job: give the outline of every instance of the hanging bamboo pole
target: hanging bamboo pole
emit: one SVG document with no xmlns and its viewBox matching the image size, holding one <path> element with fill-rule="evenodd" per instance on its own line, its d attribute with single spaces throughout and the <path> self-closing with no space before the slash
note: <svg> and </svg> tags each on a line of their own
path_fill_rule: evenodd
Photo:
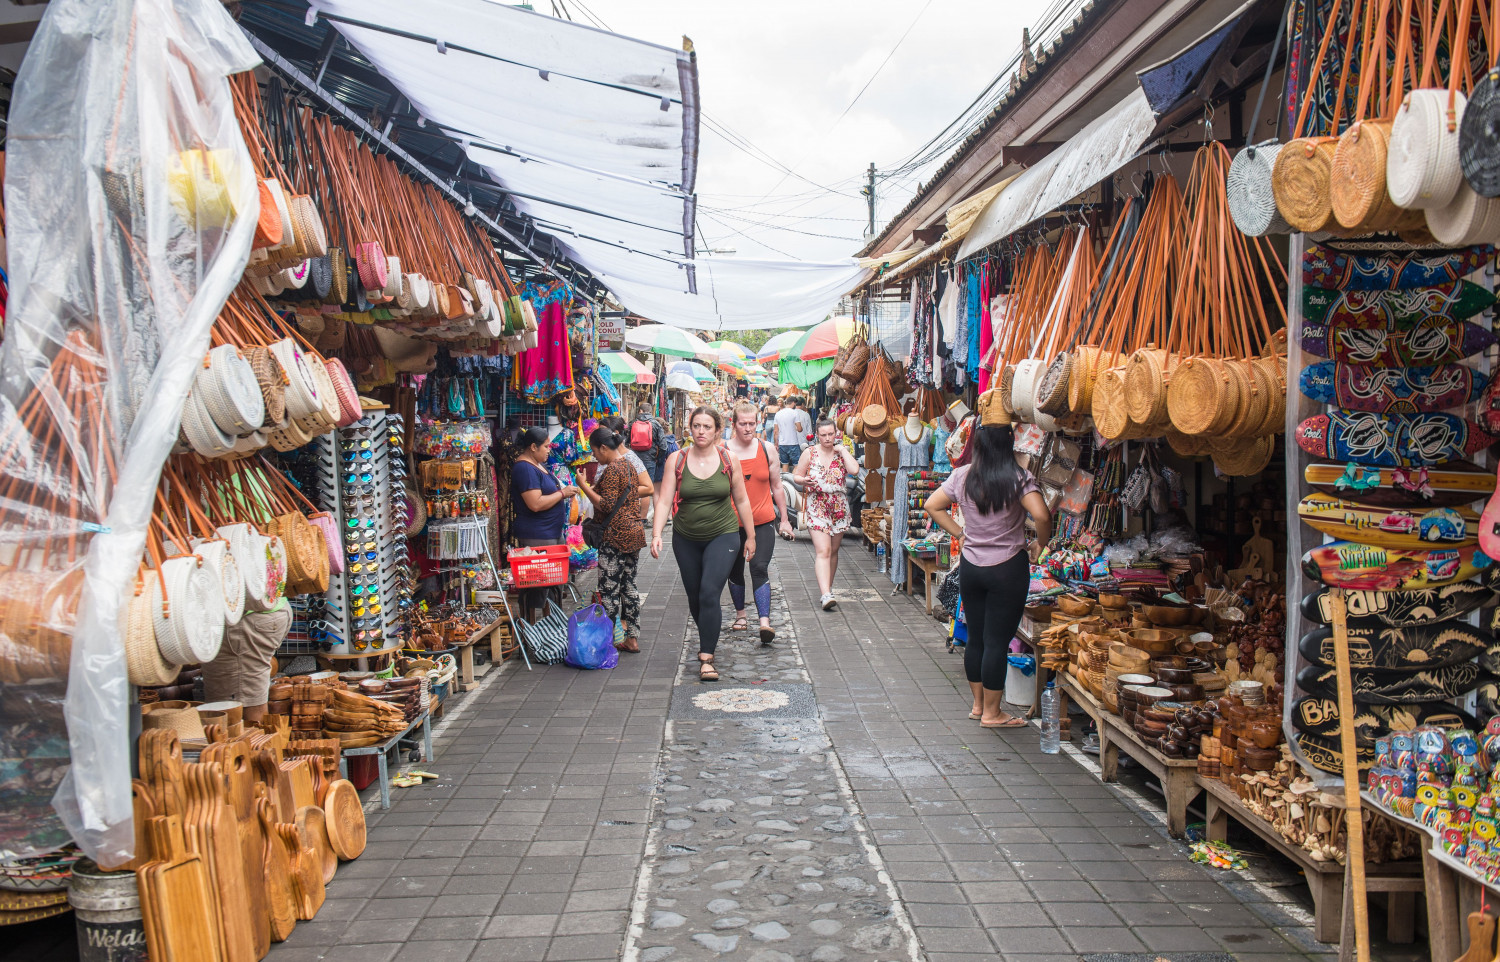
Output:
<svg viewBox="0 0 1500 962">
<path fill-rule="evenodd" d="M 1347 605 L 1344 589 L 1333 588 L 1329 591 L 1335 647 L 1336 679 L 1340 717 L 1340 743 L 1342 757 L 1346 819 L 1348 882 L 1353 888 L 1349 902 L 1353 909 L 1357 962 L 1370 962 L 1370 945 L 1360 784 L 1354 723 L 1355 715 L 1347 627 Z"/>
</svg>

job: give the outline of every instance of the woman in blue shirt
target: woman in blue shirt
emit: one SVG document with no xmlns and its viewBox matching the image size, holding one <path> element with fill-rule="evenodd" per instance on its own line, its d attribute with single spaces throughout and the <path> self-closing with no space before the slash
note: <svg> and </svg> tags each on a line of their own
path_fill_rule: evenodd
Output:
<svg viewBox="0 0 1500 962">
<path fill-rule="evenodd" d="M 578 489 L 570 485 L 562 486 L 545 466 L 551 447 L 546 431 L 537 426 L 525 430 L 518 439 L 518 454 L 511 470 L 511 495 L 514 506 L 513 536 L 521 546 L 557 545 L 563 542 L 568 515 L 567 499 L 575 495 Z M 521 604 L 526 620 L 532 621 L 543 606 L 548 588 L 521 590 Z"/>
</svg>

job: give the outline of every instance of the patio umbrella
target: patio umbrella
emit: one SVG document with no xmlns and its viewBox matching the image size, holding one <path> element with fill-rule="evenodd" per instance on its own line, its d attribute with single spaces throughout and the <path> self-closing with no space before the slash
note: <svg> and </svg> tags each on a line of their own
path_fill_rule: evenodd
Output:
<svg viewBox="0 0 1500 962">
<path fill-rule="evenodd" d="M 838 318 L 825 321 L 810 328 L 790 347 L 786 349 L 782 356 L 807 361 L 836 357 L 841 346 L 852 341 L 857 327 L 852 319 Z"/>
<path fill-rule="evenodd" d="M 752 375 L 752 370 L 747 366 L 745 360 L 735 359 L 722 355 L 715 366 L 737 378 L 746 379 Z"/>
<path fill-rule="evenodd" d="M 785 354 L 788 349 L 805 335 L 806 331 L 788 331 L 776 335 L 767 340 L 760 350 L 756 354 L 757 359 L 763 362 L 777 360 Z"/>
<path fill-rule="evenodd" d="M 681 373 L 689 376 L 700 382 L 713 382 L 717 380 L 717 376 L 706 366 L 695 361 L 679 361 L 670 365 L 667 370 L 668 375 Z"/>
<path fill-rule="evenodd" d="M 680 390 L 695 394 L 701 393 L 702 387 L 691 375 L 683 372 L 668 373 L 666 380 L 666 387 L 671 390 Z"/>
<path fill-rule="evenodd" d="M 741 361 L 752 360 L 756 357 L 756 353 L 743 345 L 729 340 L 715 340 L 708 343 L 708 347 L 716 350 L 721 358 L 728 354 Z"/>
<path fill-rule="evenodd" d="M 687 358 L 702 358 L 713 361 L 717 356 L 717 352 L 696 336 L 682 329 L 663 325 L 645 325 L 627 330 L 625 340 L 626 347 L 651 353 Z"/>
<path fill-rule="evenodd" d="M 611 381 L 616 384 L 625 383 L 654 384 L 657 379 L 655 374 L 643 363 L 629 354 L 622 352 L 602 352 L 599 356 L 601 362 L 609 367 L 611 374 Z"/>
</svg>

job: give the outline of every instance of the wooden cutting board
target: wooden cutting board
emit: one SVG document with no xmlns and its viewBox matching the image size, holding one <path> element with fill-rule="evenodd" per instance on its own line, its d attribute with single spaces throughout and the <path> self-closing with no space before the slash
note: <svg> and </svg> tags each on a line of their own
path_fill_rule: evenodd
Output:
<svg viewBox="0 0 1500 962">
<path fill-rule="evenodd" d="M 150 788 L 158 815 L 183 815 L 187 803 L 182 782 L 182 751 L 176 732 L 164 729 L 149 729 L 142 732 L 139 744 L 140 775 Z"/>
<path fill-rule="evenodd" d="M 246 877 L 238 822 L 226 801 L 224 778 L 221 766 L 216 763 L 183 765 L 189 804 L 185 825 L 189 847 L 203 858 L 209 870 L 209 877 L 220 912 L 225 962 L 257 962 L 256 943 L 251 913 L 245 910 L 250 898 Z"/>
<path fill-rule="evenodd" d="M 304 850 L 311 852 L 319 869 L 324 885 L 333 880 L 337 868 L 338 862 L 328 837 L 324 810 L 317 806 L 305 806 L 298 811 L 295 823 L 301 846 Z"/>
<path fill-rule="evenodd" d="M 219 925 L 206 865 L 198 855 L 188 852 L 180 816 L 171 816 L 151 818 L 149 825 L 153 850 L 159 857 L 136 871 L 151 962 L 225 962 L 219 935 Z"/>
<path fill-rule="evenodd" d="M 269 908 L 263 862 L 264 834 L 255 806 L 255 778 L 247 741 L 239 739 L 215 747 L 212 757 L 217 759 L 224 774 L 226 790 L 225 798 L 237 825 L 246 887 L 245 907 L 250 919 L 257 957 L 261 958 L 268 952 L 271 940 Z"/>
<path fill-rule="evenodd" d="M 282 821 L 289 823 L 295 822 L 296 815 L 302 808 L 316 804 L 316 800 L 311 769 L 306 759 L 301 757 L 284 761 L 280 764 L 281 776 L 278 784 L 279 798 L 279 805 Z"/>
<path fill-rule="evenodd" d="M 284 841 L 276 830 L 275 809 L 269 799 L 263 796 L 256 800 L 256 812 L 262 826 L 262 837 L 266 840 L 262 856 L 263 873 L 266 879 L 266 888 L 272 940 L 277 942 L 284 941 L 293 931 L 297 918 L 296 912 L 297 904 L 291 878 L 292 866 Z"/>
<path fill-rule="evenodd" d="M 297 918 L 304 921 L 314 919 L 325 898 L 325 888 L 322 877 L 322 868 L 315 853 L 311 850 L 303 847 L 297 828 L 294 824 L 278 823 L 276 829 L 279 837 L 286 848 L 290 870 L 289 876 L 295 900 Z"/>
<path fill-rule="evenodd" d="M 333 850 L 339 859 L 346 861 L 356 858 L 365 850 L 367 838 L 365 816 L 358 794 L 351 782 L 345 779 L 340 779 L 333 782 L 326 793 L 324 809 L 326 830 Z"/>
</svg>

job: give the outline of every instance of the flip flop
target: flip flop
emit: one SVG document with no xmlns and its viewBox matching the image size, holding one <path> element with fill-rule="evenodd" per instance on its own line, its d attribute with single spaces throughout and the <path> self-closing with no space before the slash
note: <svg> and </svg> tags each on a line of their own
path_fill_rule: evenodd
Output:
<svg viewBox="0 0 1500 962">
<path fill-rule="evenodd" d="M 981 713 L 971 712 L 968 714 L 968 718 L 972 720 L 978 720 L 982 717 Z"/>
<path fill-rule="evenodd" d="M 774 630 L 768 627 L 759 629 L 759 633 L 760 641 L 762 646 L 771 646 L 776 634 Z"/>
<path fill-rule="evenodd" d="M 729 631 L 745 631 L 748 627 L 747 619 L 743 618 L 737 618 L 729 627 Z"/>
<path fill-rule="evenodd" d="M 1011 715 L 1007 715 L 1005 720 L 1000 722 L 989 723 L 981 721 L 981 727 L 988 728 L 1009 728 L 1026 727 L 1027 724 L 1025 720 Z"/>
</svg>

